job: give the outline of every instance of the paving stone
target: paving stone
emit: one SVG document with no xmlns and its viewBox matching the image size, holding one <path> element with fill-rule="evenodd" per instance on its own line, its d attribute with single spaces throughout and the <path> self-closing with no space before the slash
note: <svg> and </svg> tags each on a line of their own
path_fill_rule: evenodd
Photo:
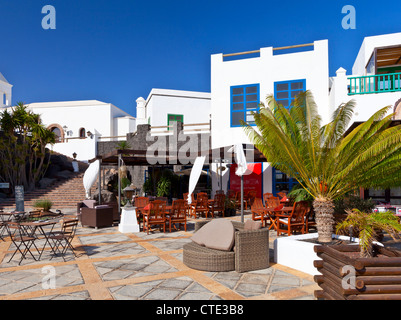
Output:
<svg viewBox="0 0 401 320">
<path fill-rule="evenodd" d="M 78 227 L 76 242 L 81 242 L 80 251 L 87 253 L 89 260 L 82 253 L 76 263 L 92 263 L 105 287 L 114 299 L 141 300 L 163 300 L 222 300 L 222 298 L 199 283 L 190 276 L 181 276 L 170 278 L 172 272 L 181 271 L 180 266 L 174 267 L 158 256 L 158 252 L 152 253 L 151 248 L 161 249 L 164 255 L 169 251 L 180 251 L 169 254 L 169 257 L 182 262 L 182 246 L 190 241 L 189 234 L 182 231 L 176 231 L 164 233 L 157 229 L 148 235 L 142 232 L 135 233 L 135 237 L 131 238 L 124 234 L 119 233 L 117 227 L 96 229 Z M 44 250 L 41 261 L 25 258 L 18 267 L 19 258 L 17 254 L 11 262 L 7 262 L 12 253 L 7 253 L 0 263 L 0 294 L 3 298 L 14 294 L 35 292 L 43 290 L 42 280 L 47 274 L 43 266 L 55 266 L 56 288 L 69 287 L 72 291 L 76 285 L 77 292 L 44 296 L 37 297 L 33 300 L 91 300 L 90 292 L 82 289 L 85 284 L 79 266 L 75 263 L 71 264 L 76 258 L 70 251 L 66 256 L 69 263 L 65 264 L 61 256 L 53 257 L 50 250 Z M 277 269 L 273 267 L 244 273 L 230 272 L 202 272 L 205 276 L 234 292 L 246 298 L 251 298 L 263 295 L 263 298 L 268 299 L 270 293 L 308 286 L 305 295 L 288 298 L 295 300 L 315 300 L 312 293 L 314 282 L 301 276 L 297 276 Z M 130 279 L 140 282 L 145 277 L 157 275 L 162 277 L 168 273 L 168 277 L 164 279 L 107 287 L 108 280 L 120 280 L 129 283 Z M 272 249 L 276 233 L 271 231 L 269 245 Z M 285 299 L 285 292 L 278 295 L 270 295 L 271 299 Z M 150 243 L 149 250 L 144 246 L 145 242 Z M 37 244 L 41 246 L 45 243 L 41 241 Z M 14 250 L 12 245 L 9 250 Z M 134 240 L 137 236 L 138 242 Z"/>
<path fill-rule="evenodd" d="M 155 289 L 145 296 L 144 295 L 144 299 L 149 300 L 174 300 L 181 292 L 180 290 L 170 289 Z"/>
</svg>

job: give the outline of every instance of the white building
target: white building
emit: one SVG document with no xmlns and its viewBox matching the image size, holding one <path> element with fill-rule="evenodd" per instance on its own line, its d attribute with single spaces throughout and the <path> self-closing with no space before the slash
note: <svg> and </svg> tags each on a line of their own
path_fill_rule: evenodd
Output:
<svg viewBox="0 0 401 320">
<path fill-rule="evenodd" d="M 135 118 L 124 111 L 111 104 L 95 100 L 87 100 L 85 101 L 72 101 L 33 103 L 27 105 L 29 109 L 35 113 L 40 115 L 43 123 L 46 127 L 54 132 L 58 138 L 57 143 L 50 147 L 52 150 L 71 157 L 73 153 L 77 154 L 77 160 L 85 161 L 96 157 L 97 153 L 97 141 L 125 140 L 127 133 L 135 131 Z"/>
<path fill-rule="evenodd" d="M 6 80 L 4 76 L 0 73 L 0 108 L 4 107 L 8 107 L 11 106 L 12 102 L 12 85 Z"/>
<path fill-rule="evenodd" d="M 183 123 L 185 131 L 210 131 L 211 93 L 176 90 L 156 89 L 152 89 L 146 100 L 141 97 L 137 99 L 137 124 L 150 124 L 152 128 L 152 134 L 166 134 L 171 128 L 172 122 L 179 121 Z"/>
<path fill-rule="evenodd" d="M 301 46 L 301 51 L 281 54 L 282 50 L 295 48 L 277 48 L 269 47 L 250 52 L 234 54 L 215 54 L 211 56 L 211 133 L 212 147 L 216 148 L 241 143 L 250 143 L 239 121 L 240 119 L 252 124 L 253 119 L 251 112 L 259 109 L 259 103 L 264 102 L 267 95 L 274 94 L 276 100 L 284 106 L 289 107 L 295 95 L 306 90 L 311 90 L 319 107 L 319 112 L 325 122 L 329 122 L 331 111 L 328 101 L 329 76 L 328 59 L 328 40 L 323 40 Z M 256 189 L 259 197 L 266 192 L 277 192 L 283 190 L 289 191 L 295 182 L 273 168 L 268 163 L 254 164 L 254 174 L 245 178 L 245 190 Z M 233 189 L 233 181 L 236 189 L 240 187 L 232 167 L 224 171 L 223 182 L 224 190 L 230 179 L 230 188 Z M 257 54 L 257 57 L 246 58 L 248 53 Z M 244 59 L 229 60 L 233 57 L 240 57 Z M 216 190 L 217 183 L 213 183 Z M 216 171 L 216 166 L 211 170 Z M 305 48 L 310 49 L 304 52 Z"/>
<path fill-rule="evenodd" d="M 390 34 L 368 37 L 364 38 L 350 74 L 348 76 L 346 70 L 340 67 L 336 73 L 336 77 L 330 78 L 330 93 L 329 97 L 330 105 L 333 108 L 352 99 L 356 101 L 356 107 L 353 121 L 365 121 L 375 112 L 381 108 L 388 106 L 393 106 L 389 112 L 400 112 L 399 108 L 401 99 L 401 33 Z"/>
<path fill-rule="evenodd" d="M 353 118 L 354 125 L 367 120 L 373 113 L 386 106 L 391 106 L 388 112 L 389 114 L 395 112 L 394 120 L 401 120 L 401 33 L 394 33 L 385 35 L 373 36 L 364 38 L 350 74 L 343 68 L 338 69 L 335 77 L 331 78 L 330 94 L 329 99 L 331 107 L 335 107 L 352 99 L 356 102 L 355 112 Z M 394 205 L 401 204 L 401 188 L 393 188 L 388 190 L 365 190 L 364 194 L 366 198 L 372 198 L 379 201 L 386 202 L 390 202 Z"/>
<path fill-rule="evenodd" d="M 136 121 L 134 117 L 110 103 L 107 103 L 95 100 L 87 100 L 85 101 L 67 101 L 55 102 L 33 103 L 27 104 L 28 109 L 35 113 L 40 115 L 43 125 L 55 133 L 57 137 L 57 142 L 53 145 L 48 147 L 52 150 L 70 157 L 75 153 L 77 160 L 86 161 L 97 156 L 97 141 L 106 141 L 125 140 L 127 133 L 136 131 Z M 0 105 L 3 109 L 11 107 L 11 103 L 12 85 L 7 82 L 2 74 L 0 74 Z"/>
</svg>

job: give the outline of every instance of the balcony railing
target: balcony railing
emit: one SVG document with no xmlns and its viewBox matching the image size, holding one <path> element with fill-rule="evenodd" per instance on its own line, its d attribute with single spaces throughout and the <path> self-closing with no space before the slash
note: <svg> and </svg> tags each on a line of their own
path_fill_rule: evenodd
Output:
<svg viewBox="0 0 401 320">
<path fill-rule="evenodd" d="M 368 94 L 377 93 L 390 92 L 401 91 L 401 73 L 393 73 L 389 74 L 384 74 L 374 75 L 355 77 L 349 77 L 349 89 L 348 95 Z"/>
</svg>

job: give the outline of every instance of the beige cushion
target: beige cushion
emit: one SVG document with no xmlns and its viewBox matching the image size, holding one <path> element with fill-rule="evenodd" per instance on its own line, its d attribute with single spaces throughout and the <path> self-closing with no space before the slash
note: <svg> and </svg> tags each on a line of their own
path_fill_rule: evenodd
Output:
<svg viewBox="0 0 401 320">
<path fill-rule="evenodd" d="M 233 248 L 234 242 L 234 236 L 235 230 L 233 225 L 230 220 L 220 219 L 216 219 L 207 223 L 194 234 L 191 239 L 196 243 L 203 246 L 213 249 L 221 250 L 225 251 L 229 251 Z"/>
<path fill-rule="evenodd" d="M 95 204 L 96 204 L 96 200 L 84 200 L 83 203 L 86 207 L 90 208 L 94 208 Z"/>
<path fill-rule="evenodd" d="M 244 226 L 244 230 L 257 230 L 261 228 L 262 227 L 262 223 L 259 221 L 254 221 L 250 219 L 249 219 L 245 221 Z"/>
</svg>

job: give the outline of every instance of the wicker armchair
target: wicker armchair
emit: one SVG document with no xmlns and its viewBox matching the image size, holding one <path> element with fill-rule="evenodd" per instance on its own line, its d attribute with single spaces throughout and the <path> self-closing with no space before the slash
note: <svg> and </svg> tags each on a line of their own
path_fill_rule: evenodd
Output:
<svg viewBox="0 0 401 320">
<path fill-rule="evenodd" d="M 193 242 L 185 244 L 183 248 L 183 261 L 185 265 L 191 268 L 204 271 L 211 271 L 215 272 L 230 271 L 243 272 L 264 269 L 269 267 L 269 231 L 266 227 L 256 230 L 244 230 L 244 223 L 232 221 L 235 231 L 235 243 L 233 251 L 226 251 L 211 249 L 197 244 Z M 195 232 L 199 229 L 210 220 L 204 220 L 195 222 Z"/>
</svg>

